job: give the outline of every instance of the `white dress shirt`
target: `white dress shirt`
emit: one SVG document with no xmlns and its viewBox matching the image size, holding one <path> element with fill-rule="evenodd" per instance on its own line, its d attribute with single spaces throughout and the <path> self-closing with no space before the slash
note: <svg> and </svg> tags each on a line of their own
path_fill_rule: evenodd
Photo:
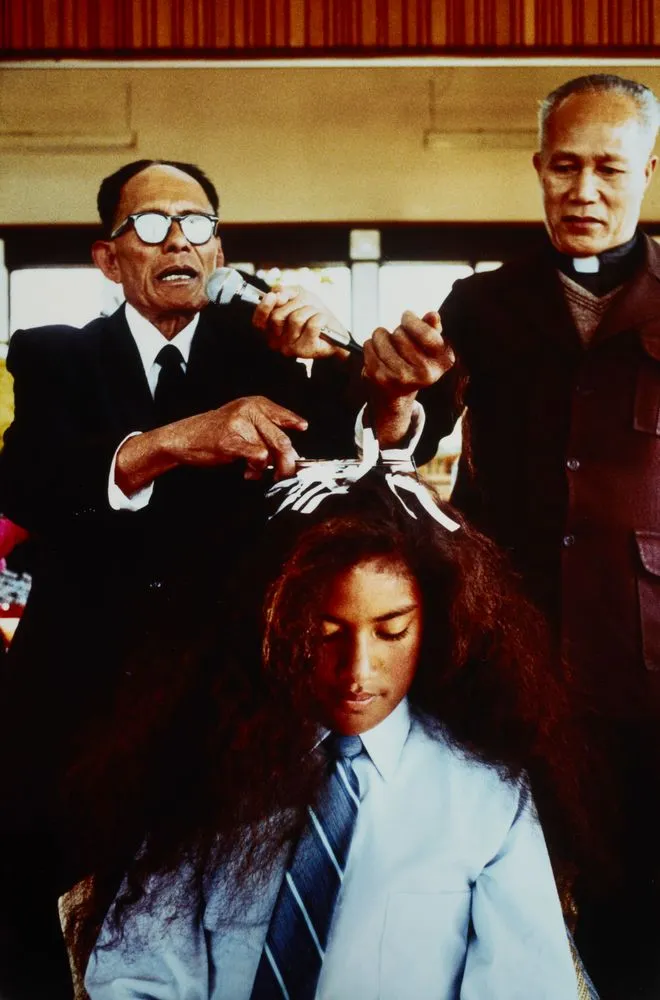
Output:
<svg viewBox="0 0 660 1000">
<path fill-rule="evenodd" d="M 154 396 L 161 368 L 156 362 L 156 358 L 164 346 L 171 344 L 177 347 L 182 356 L 182 370 L 186 371 L 193 339 L 199 320 L 199 313 L 196 313 L 190 323 L 169 340 L 150 322 L 137 311 L 128 301 L 125 306 L 125 316 L 130 331 L 136 344 L 152 397 Z M 153 481 L 129 497 L 117 486 L 115 479 L 115 470 L 117 453 L 125 441 L 141 432 L 135 431 L 123 438 L 116 450 L 111 463 L 108 482 L 108 498 L 111 509 L 137 511 L 147 506 L 153 492 Z"/>
<path fill-rule="evenodd" d="M 386 720 L 362 736 L 366 752 L 354 761 L 362 799 L 315 1000 L 576 1000 L 576 979 L 545 842 L 526 791 L 502 781 L 494 770 L 466 758 L 410 716 L 405 700 Z M 158 896 L 153 916 L 131 915 L 122 942 L 107 947 L 108 933 L 104 927 L 87 969 L 86 986 L 92 1000 L 248 1000 L 283 872 L 284 861 L 253 901 L 227 904 L 228 871 L 210 873 L 202 921 L 196 918 L 195 901 L 176 898 L 176 888 L 154 877 L 148 891 Z"/>
</svg>

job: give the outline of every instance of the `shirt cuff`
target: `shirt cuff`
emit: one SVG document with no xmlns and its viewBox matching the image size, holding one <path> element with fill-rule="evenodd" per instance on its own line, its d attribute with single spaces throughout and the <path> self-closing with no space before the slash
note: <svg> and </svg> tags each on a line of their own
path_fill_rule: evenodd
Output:
<svg viewBox="0 0 660 1000">
<path fill-rule="evenodd" d="M 380 454 L 382 459 L 389 462 L 413 462 L 413 456 L 422 434 L 425 423 L 425 410 L 419 401 L 415 401 L 412 408 L 410 424 L 403 443 L 399 446 L 381 450 Z M 358 455 L 362 457 L 363 450 L 364 418 L 367 407 L 365 403 L 358 414 L 355 426 L 355 443 Z"/>
<path fill-rule="evenodd" d="M 137 491 L 129 497 L 117 486 L 115 479 L 115 473 L 117 454 L 124 443 L 131 438 L 137 436 L 143 432 L 137 431 L 128 434 L 120 443 L 113 456 L 109 472 L 108 487 L 108 499 L 111 509 L 118 510 L 139 511 L 147 506 L 152 496 L 154 484 L 152 482 Z"/>
</svg>

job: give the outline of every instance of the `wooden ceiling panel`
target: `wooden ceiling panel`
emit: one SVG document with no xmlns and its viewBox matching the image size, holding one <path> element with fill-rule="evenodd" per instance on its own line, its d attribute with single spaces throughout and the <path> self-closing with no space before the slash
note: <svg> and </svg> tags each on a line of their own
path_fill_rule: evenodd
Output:
<svg viewBox="0 0 660 1000">
<path fill-rule="evenodd" d="M 444 54 L 547 55 L 653 56 L 660 37 L 660 0 L 223 0 L 62 0 L 2 0 L 0 7 L 0 47 L 4 58 L 73 57 L 152 58 L 270 58 Z"/>
</svg>

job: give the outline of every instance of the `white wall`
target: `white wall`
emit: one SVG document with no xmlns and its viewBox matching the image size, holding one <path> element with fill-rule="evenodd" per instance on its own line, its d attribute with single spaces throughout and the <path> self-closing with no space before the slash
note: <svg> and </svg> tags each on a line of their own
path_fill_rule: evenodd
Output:
<svg viewBox="0 0 660 1000">
<path fill-rule="evenodd" d="M 474 129 L 534 130 L 536 101 L 559 83 L 586 70 L 578 66 L 375 67 L 269 68 L 31 68 L 7 66 L 0 69 L 0 223 L 96 222 L 95 197 L 99 180 L 125 162 L 141 157 L 162 157 L 195 161 L 213 177 L 222 192 L 222 216 L 229 222 L 356 220 L 523 221 L 540 219 L 541 206 L 530 158 L 534 148 L 504 148 L 478 152 L 463 148 L 432 151 L 423 148 L 423 132 L 430 126 L 429 85 L 433 80 L 436 94 L 435 127 L 453 130 Z M 138 138 L 134 149 L 49 150 L 45 139 L 27 139 L 37 145 L 31 150 L 10 149 L 18 132 L 73 134 L 119 141 L 133 130 Z M 659 90 L 660 67 L 616 67 Z M 647 221 L 660 219 L 660 183 L 656 182 L 643 211 Z"/>
</svg>

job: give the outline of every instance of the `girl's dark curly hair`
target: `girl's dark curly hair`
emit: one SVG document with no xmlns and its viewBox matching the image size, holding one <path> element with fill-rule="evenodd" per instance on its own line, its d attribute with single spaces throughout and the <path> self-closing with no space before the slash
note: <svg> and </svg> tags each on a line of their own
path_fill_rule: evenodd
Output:
<svg viewBox="0 0 660 1000">
<path fill-rule="evenodd" d="M 76 835 L 96 872 L 95 891 L 77 916 L 85 929 L 79 950 L 87 952 L 121 874 L 129 871 L 112 915 L 118 934 L 129 905 L 150 906 L 144 885 L 151 873 L 176 873 L 185 860 L 194 874 L 181 891 L 203 901 L 203 873 L 232 857 L 243 887 L 254 884 L 298 829 L 320 779 L 320 762 L 312 752 L 318 725 L 308 712 L 324 594 L 338 575 L 358 563 L 375 558 L 404 564 L 417 583 L 423 600 L 423 636 L 417 671 L 409 695 L 412 708 L 442 726 L 445 737 L 466 754 L 497 769 L 507 781 L 529 781 L 554 858 L 573 860 L 593 847 L 585 813 L 569 681 L 559 661 L 553 658 L 541 616 L 523 599 L 500 551 L 445 504 L 437 503 L 462 528 L 451 533 L 405 493 L 409 514 L 376 469 L 348 490 L 323 501 L 314 514 L 282 513 L 273 518 L 241 577 L 232 579 L 233 600 L 219 603 L 214 639 L 179 656 L 160 654 L 143 661 L 120 698 L 110 736 L 92 760 L 82 761 L 70 778 L 68 792 L 79 820 Z M 263 823 L 271 816 L 287 817 L 276 824 Z"/>
</svg>

